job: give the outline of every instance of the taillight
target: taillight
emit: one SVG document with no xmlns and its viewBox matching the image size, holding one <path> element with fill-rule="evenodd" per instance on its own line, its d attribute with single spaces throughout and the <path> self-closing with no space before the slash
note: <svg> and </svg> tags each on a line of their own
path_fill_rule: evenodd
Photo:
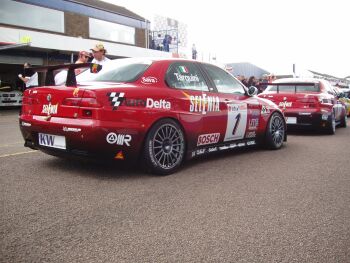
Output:
<svg viewBox="0 0 350 263">
<path fill-rule="evenodd" d="M 302 104 L 307 107 L 314 108 L 312 107 L 316 107 L 317 99 L 313 97 L 308 97 L 310 98 L 303 98 L 297 99 L 297 102 Z"/>
<path fill-rule="evenodd" d="M 96 98 L 82 98 L 80 102 L 80 107 L 98 108 L 102 107 L 101 106 L 101 105 L 97 100 Z"/>
<path fill-rule="evenodd" d="M 22 100 L 22 104 L 27 105 L 32 105 L 39 104 L 39 102 L 37 98 L 33 98 L 25 96 L 24 96 Z"/>
<path fill-rule="evenodd" d="M 103 106 L 97 101 L 94 91 L 85 91 L 82 98 L 65 98 L 63 101 L 62 105 L 69 106 L 78 107 L 95 108 L 99 108 Z"/>
<path fill-rule="evenodd" d="M 320 97 L 319 99 L 319 103 L 324 104 L 332 104 L 332 100 L 327 98 L 324 98 Z"/>
</svg>

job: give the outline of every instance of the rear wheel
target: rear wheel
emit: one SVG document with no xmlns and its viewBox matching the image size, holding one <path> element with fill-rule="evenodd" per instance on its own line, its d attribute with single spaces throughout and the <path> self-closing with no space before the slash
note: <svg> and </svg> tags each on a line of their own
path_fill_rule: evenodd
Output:
<svg viewBox="0 0 350 263">
<path fill-rule="evenodd" d="M 278 149 L 282 147 L 285 135 L 286 129 L 285 121 L 283 117 L 283 116 L 276 112 L 271 115 L 271 116 L 267 126 L 265 141 L 267 148 L 272 149 Z"/>
<path fill-rule="evenodd" d="M 326 128 L 326 130 L 325 130 L 327 134 L 333 135 L 335 134 L 336 126 L 335 115 L 333 111 L 331 117 L 331 118 L 328 122 Z"/>
<path fill-rule="evenodd" d="M 144 163 L 148 171 L 160 175 L 167 175 L 172 173 L 176 171 L 180 166 L 184 158 L 185 154 L 185 143 L 184 134 L 181 128 L 178 123 L 173 120 L 169 119 L 163 119 L 156 123 L 150 130 L 146 138 L 144 148 Z"/>
<path fill-rule="evenodd" d="M 342 116 L 342 119 L 340 123 L 340 127 L 342 127 L 346 128 L 347 126 L 347 116 L 345 111 L 343 118 Z"/>
</svg>

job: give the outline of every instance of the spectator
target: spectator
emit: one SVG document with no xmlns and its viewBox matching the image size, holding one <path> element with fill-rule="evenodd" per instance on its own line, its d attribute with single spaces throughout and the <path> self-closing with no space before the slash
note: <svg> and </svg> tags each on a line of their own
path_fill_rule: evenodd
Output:
<svg viewBox="0 0 350 263">
<path fill-rule="evenodd" d="M 248 81 L 247 86 L 248 87 L 252 86 L 256 86 L 256 80 L 254 76 L 251 76 Z"/>
<path fill-rule="evenodd" d="M 38 86 L 38 73 L 33 71 L 30 67 L 31 67 L 31 64 L 27 63 L 25 63 L 24 66 L 24 75 L 20 74 L 17 76 L 25 83 L 26 89 Z"/>
<path fill-rule="evenodd" d="M 55 85 L 65 85 L 67 77 L 68 72 L 67 70 L 63 70 L 56 74 L 54 79 L 55 81 Z M 86 63 L 87 63 L 91 56 L 88 51 L 80 51 L 78 57 L 77 62 L 76 60 L 75 64 Z M 76 69 L 75 72 L 76 75 L 80 73 L 81 73 L 82 69 Z"/>
<path fill-rule="evenodd" d="M 162 51 L 163 49 L 161 34 L 158 34 L 155 38 L 155 48 L 158 50 Z"/>
<path fill-rule="evenodd" d="M 163 44 L 164 50 L 165 52 L 169 52 L 170 51 L 169 49 L 169 45 L 171 41 L 170 38 L 170 36 L 166 34 L 163 40 Z"/>
<path fill-rule="evenodd" d="M 192 59 L 196 60 L 197 56 L 197 52 L 195 44 L 193 44 L 192 49 Z"/>
<path fill-rule="evenodd" d="M 93 58 L 92 63 L 98 64 L 101 65 L 105 64 L 105 63 L 110 60 L 105 56 L 106 52 L 106 50 L 103 45 L 102 43 L 97 43 L 94 48 L 90 49 L 92 51 L 94 59 Z"/>
</svg>

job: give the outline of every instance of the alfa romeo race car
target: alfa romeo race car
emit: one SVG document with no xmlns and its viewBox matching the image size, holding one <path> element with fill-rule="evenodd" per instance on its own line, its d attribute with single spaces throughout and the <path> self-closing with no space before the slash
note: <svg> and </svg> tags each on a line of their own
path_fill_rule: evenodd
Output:
<svg viewBox="0 0 350 263">
<path fill-rule="evenodd" d="M 347 127 L 347 119 L 345 107 L 343 103 L 339 101 L 329 82 L 325 80 L 312 78 L 308 79 L 298 78 L 287 78 L 277 80 L 269 84 L 263 93 L 259 94 L 259 97 L 268 99 L 276 103 L 284 112 L 287 125 L 303 127 L 310 127 L 323 130 L 329 134 L 334 134 L 336 125 L 343 127 Z"/>
<path fill-rule="evenodd" d="M 208 153 L 254 145 L 261 143 L 272 149 L 280 149 L 287 137 L 285 119 L 280 109 L 272 102 L 255 96 L 257 90 L 253 87 L 247 90 L 244 85 L 223 69 L 213 65 L 190 60 L 178 59 L 141 59 L 130 58 L 113 60 L 103 66 L 100 72 L 93 74 L 87 70 L 76 77 L 73 70 L 86 64 L 67 65 L 35 69 L 48 71 L 45 86 L 31 89 L 25 91 L 20 119 L 20 127 L 26 146 L 55 156 L 78 156 L 129 161 L 138 160 L 152 173 L 163 175 L 172 173 L 180 167 L 184 160 Z M 66 86 L 53 86 L 53 71 L 62 68 L 68 68 Z"/>
</svg>

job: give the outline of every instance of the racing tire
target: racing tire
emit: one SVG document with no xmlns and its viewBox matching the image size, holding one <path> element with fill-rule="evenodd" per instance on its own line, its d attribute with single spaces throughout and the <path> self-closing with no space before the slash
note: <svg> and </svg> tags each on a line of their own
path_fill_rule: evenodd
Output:
<svg viewBox="0 0 350 263">
<path fill-rule="evenodd" d="M 342 127 L 346 128 L 347 126 L 347 117 L 346 113 L 344 113 L 344 117 L 342 119 L 340 123 L 340 127 Z"/>
<path fill-rule="evenodd" d="M 279 149 L 282 147 L 285 136 L 286 130 L 286 126 L 285 121 L 282 115 L 276 112 L 271 115 L 271 116 L 267 125 L 265 136 L 265 146 L 269 149 L 274 150 Z"/>
<path fill-rule="evenodd" d="M 185 150 L 186 146 L 184 134 L 183 130 L 177 122 L 171 119 L 162 119 L 152 126 L 147 135 L 145 140 L 144 149 L 144 165 L 147 171 L 157 175 L 168 175 L 174 173 L 181 165 L 185 157 Z"/>
<path fill-rule="evenodd" d="M 331 117 L 331 118 L 328 122 L 325 129 L 325 132 L 330 135 L 334 135 L 335 133 L 336 127 L 335 114 L 333 110 Z"/>
</svg>

